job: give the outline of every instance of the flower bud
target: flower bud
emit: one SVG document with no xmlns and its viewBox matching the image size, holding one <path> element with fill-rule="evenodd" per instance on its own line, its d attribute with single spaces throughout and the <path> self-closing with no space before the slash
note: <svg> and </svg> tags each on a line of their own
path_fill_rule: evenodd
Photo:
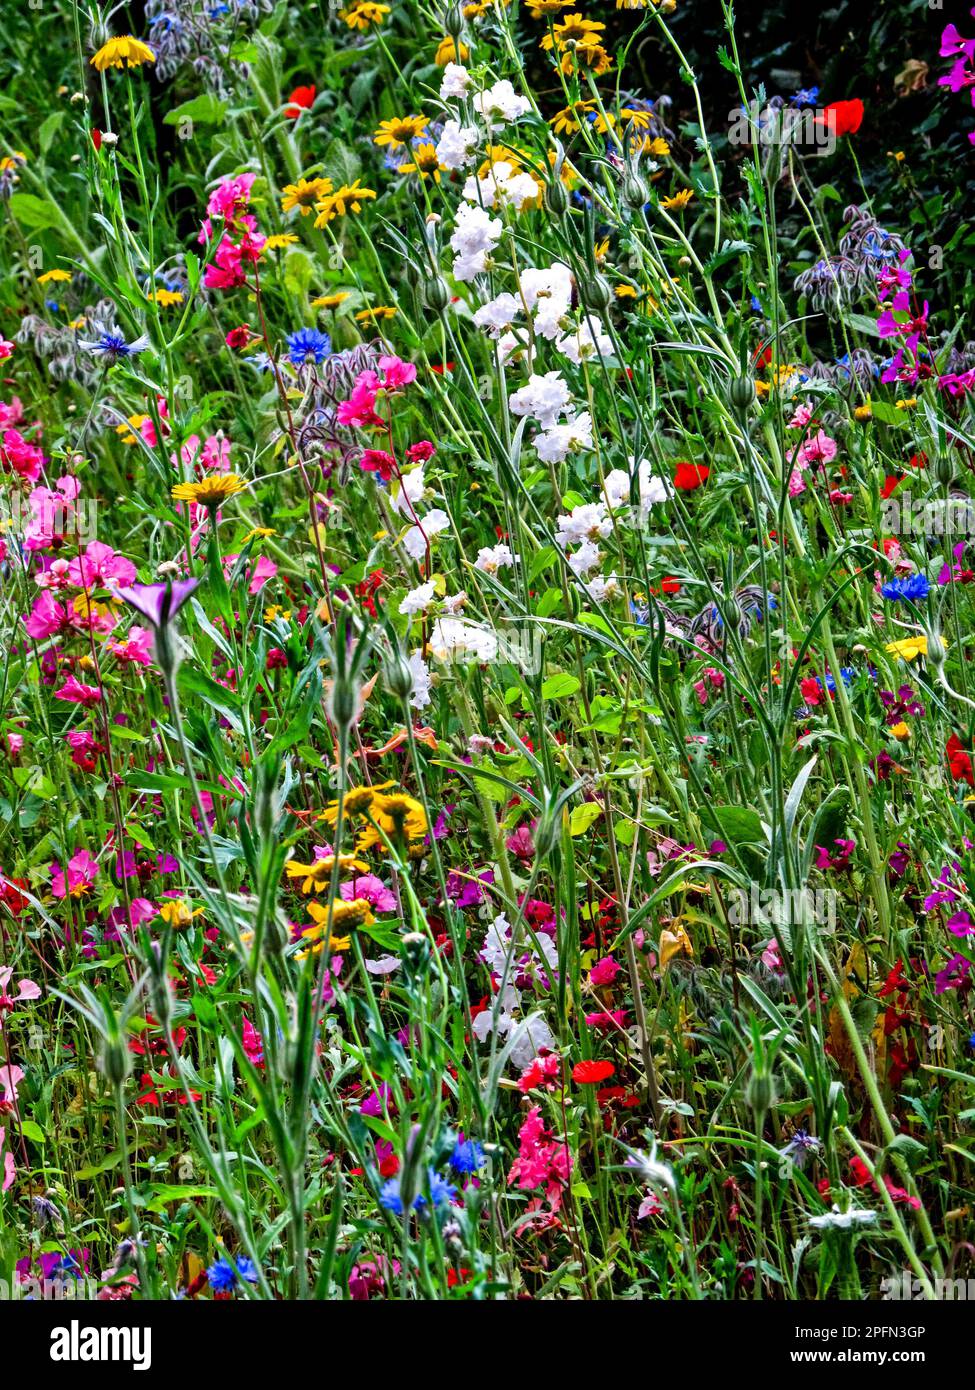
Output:
<svg viewBox="0 0 975 1390">
<path fill-rule="evenodd" d="M 413 674 L 408 663 L 401 650 L 397 649 L 391 654 L 384 667 L 384 679 L 388 691 L 402 701 L 408 699 L 413 692 L 414 684 Z"/>
<path fill-rule="evenodd" d="M 544 195 L 545 206 L 555 216 L 564 216 L 568 209 L 568 196 L 565 188 L 560 179 L 556 179 L 546 184 Z"/>
<path fill-rule="evenodd" d="M 443 279 L 439 275 L 425 280 L 423 287 L 423 299 L 425 304 L 436 313 L 444 313 L 450 302 L 450 292 Z"/>
<path fill-rule="evenodd" d="M 746 411 L 756 398 L 756 391 L 753 379 L 748 376 L 739 376 L 732 379 L 729 385 L 728 398 L 731 405 L 737 410 Z"/>
<path fill-rule="evenodd" d="M 597 274 L 580 281 L 579 285 L 580 297 L 585 307 L 592 312 L 601 312 L 606 310 L 612 301 L 612 291 L 604 276 Z"/>
<path fill-rule="evenodd" d="M 649 192 L 646 184 L 640 175 L 631 171 L 624 180 L 622 191 L 623 203 L 632 210 L 638 210 L 646 205 L 649 199 Z"/>
<path fill-rule="evenodd" d="M 122 1088 L 131 1071 L 131 1055 L 124 1039 L 120 1034 L 116 1036 L 104 1039 L 98 1058 L 98 1069 L 114 1088 Z"/>
</svg>

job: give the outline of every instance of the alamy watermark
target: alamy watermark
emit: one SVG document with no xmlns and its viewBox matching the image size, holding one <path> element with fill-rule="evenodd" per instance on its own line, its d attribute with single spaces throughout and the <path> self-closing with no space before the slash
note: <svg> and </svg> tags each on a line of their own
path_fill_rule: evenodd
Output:
<svg viewBox="0 0 975 1390">
<path fill-rule="evenodd" d="M 787 106 L 777 107 L 771 104 L 762 107 L 754 98 L 747 107 L 739 106 L 729 112 L 729 143 L 739 146 L 757 144 L 761 147 L 788 146 L 810 152 L 817 156 L 833 154 L 837 144 L 835 121 L 830 121 L 826 113 L 816 107 L 796 108 Z"/>
<path fill-rule="evenodd" d="M 799 888 L 795 889 L 763 888 L 753 881 L 748 889 L 737 887 L 730 891 L 726 905 L 729 922 L 736 926 L 748 925 L 763 928 L 800 926 L 804 924 L 814 924 L 829 932 L 835 931 L 837 894 L 835 890 Z"/>
<path fill-rule="evenodd" d="M 928 536 L 975 535 L 975 501 L 966 497 L 952 497 L 922 501 L 912 497 L 911 493 L 899 491 L 884 500 L 882 510 L 884 528 L 891 534 L 899 536 Z"/>
</svg>

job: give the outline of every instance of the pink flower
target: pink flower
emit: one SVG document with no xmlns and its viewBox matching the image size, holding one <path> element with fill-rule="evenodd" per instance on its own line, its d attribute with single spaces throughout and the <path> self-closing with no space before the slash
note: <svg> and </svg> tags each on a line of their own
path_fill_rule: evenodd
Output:
<svg viewBox="0 0 975 1390">
<path fill-rule="evenodd" d="M 382 423 L 374 410 L 379 382 L 375 372 L 367 371 L 360 374 L 347 401 L 339 403 L 337 414 L 338 424 L 359 428 L 369 427 Z"/>
<path fill-rule="evenodd" d="M 7 429 L 4 433 L 0 451 L 0 463 L 5 468 L 12 471 L 28 482 L 36 482 L 46 461 L 44 454 L 38 447 L 29 443 L 17 429 Z"/>
<path fill-rule="evenodd" d="M 135 581 L 137 572 L 135 567 L 131 562 L 115 552 L 111 546 L 99 541 L 92 541 L 86 548 L 84 554 L 72 560 L 69 566 L 69 576 L 72 584 L 80 588 L 89 589 L 131 585 Z"/>
<path fill-rule="evenodd" d="M 53 598 L 49 591 L 44 590 L 34 601 L 30 615 L 23 618 L 24 625 L 29 635 L 34 641 L 42 642 L 68 627 L 69 621 L 67 610 Z"/>
<path fill-rule="evenodd" d="M 611 985 L 622 968 L 611 956 L 607 956 L 598 961 L 592 968 L 589 975 L 590 983 L 595 987 L 606 985 Z"/>
<path fill-rule="evenodd" d="M 253 565 L 248 565 L 245 572 L 248 583 L 248 593 L 257 594 L 269 580 L 273 579 L 278 574 L 278 566 L 266 556 L 260 556 Z M 228 581 L 233 570 L 234 565 L 239 557 L 235 554 L 223 556 L 224 571 Z"/>
<path fill-rule="evenodd" d="M 0 337 L 0 359 L 7 359 L 12 355 L 15 346 L 13 342 Z"/>
<path fill-rule="evenodd" d="M 16 1169 L 12 1153 L 8 1149 L 3 1154 L 3 1162 L 2 1181 L 0 1181 L 0 1191 L 4 1192 L 8 1190 L 14 1181 Z M 6 1134 L 5 1127 L 0 1126 L 0 1152 L 4 1151 Z"/>
<path fill-rule="evenodd" d="M 552 1134 L 543 1124 L 540 1106 L 534 1105 L 529 1111 L 519 1131 L 519 1152 L 509 1171 L 508 1184 L 516 1183 L 520 1190 L 529 1191 L 544 1186 L 546 1199 L 553 1212 L 559 1211 L 563 1190 L 568 1181 L 572 1165 L 572 1159 L 567 1144 L 554 1139 Z"/>
<path fill-rule="evenodd" d="M 135 624 L 129 630 L 125 638 L 121 640 L 109 639 L 107 645 L 109 650 L 117 659 L 125 664 L 138 664 L 144 666 L 150 665 L 152 658 L 152 632 Z"/>
<path fill-rule="evenodd" d="M 15 994 L 9 993 L 8 988 L 13 972 L 11 967 L 0 968 L 0 1017 L 5 1012 L 12 1011 L 18 1004 L 33 1000 L 41 997 L 41 988 L 32 981 L 25 979 L 20 980 Z"/>
<path fill-rule="evenodd" d="M 376 875 L 366 874 L 340 884 L 339 891 L 344 901 L 367 900 L 376 911 L 387 912 L 394 910 L 397 905 L 394 893 Z"/>
<path fill-rule="evenodd" d="M 54 898 L 80 897 L 90 892 L 99 870 L 99 864 L 84 850 L 80 850 L 69 861 L 66 872 L 57 864 L 52 870 L 52 882 L 51 891 Z"/>
<path fill-rule="evenodd" d="M 383 388 L 388 391 L 404 388 L 416 380 L 417 370 L 415 365 L 404 361 L 398 357 L 390 355 L 381 357 L 378 364 L 380 371 L 383 375 L 382 382 Z"/>
<path fill-rule="evenodd" d="M 54 698 L 63 700 L 67 702 L 81 704 L 86 708 L 90 708 L 99 703 L 102 697 L 100 688 L 80 683 L 73 675 L 68 677 L 63 687 L 54 693 Z"/>
<path fill-rule="evenodd" d="M 4 1066 L 0 1066 L 0 1102 L 11 1104 L 17 1101 L 18 1090 L 19 1084 L 23 1081 L 25 1074 L 19 1066 L 8 1063 Z"/>
</svg>

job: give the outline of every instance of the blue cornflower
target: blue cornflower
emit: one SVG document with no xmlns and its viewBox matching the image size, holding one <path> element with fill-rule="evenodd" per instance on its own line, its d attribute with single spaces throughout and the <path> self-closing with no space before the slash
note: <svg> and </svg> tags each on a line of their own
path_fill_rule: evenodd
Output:
<svg viewBox="0 0 975 1390">
<path fill-rule="evenodd" d="M 969 1047 L 975 1050 L 975 1032 L 968 1038 L 968 1043 Z"/>
<path fill-rule="evenodd" d="M 331 340 L 329 335 L 314 328 L 303 328 L 288 336 L 289 358 L 293 365 L 299 366 L 311 363 L 319 364 L 331 353 Z"/>
<path fill-rule="evenodd" d="M 258 1282 L 258 1271 L 252 1260 L 247 1257 L 243 1256 L 237 1259 L 237 1272 L 241 1279 L 248 1283 L 255 1284 Z"/>
<path fill-rule="evenodd" d="M 484 1166 L 485 1158 L 483 1148 L 479 1142 L 472 1140 L 464 1140 L 459 1138 L 449 1161 L 451 1167 L 458 1173 L 472 1173 Z"/>
<path fill-rule="evenodd" d="M 923 574 L 911 574 L 905 578 L 893 580 L 882 586 L 881 592 L 883 597 L 894 602 L 902 600 L 913 601 L 924 599 L 928 594 L 930 586 L 927 577 Z"/>
<path fill-rule="evenodd" d="M 794 107 L 815 106 L 818 100 L 819 90 L 818 86 L 807 89 L 801 89 L 794 94 L 791 99 L 791 103 Z"/>
<path fill-rule="evenodd" d="M 58 301 L 51 299 L 45 299 L 45 306 L 51 313 L 58 313 L 60 307 Z"/>
<path fill-rule="evenodd" d="M 754 293 L 750 297 L 750 308 L 754 313 L 759 314 L 763 312 L 761 303 L 758 297 Z"/>
<path fill-rule="evenodd" d="M 216 1293 L 221 1293 L 233 1290 L 237 1281 L 237 1272 L 227 1259 L 221 1256 L 207 1269 L 207 1275 L 210 1287 Z"/>
<path fill-rule="evenodd" d="M 106 327 L 96 323 L 94 327 L 99 336 L 93 341 L 88 342 L 79 340 L 79 348 L 88 352 L 101 355 L 109 366 L 119 361 L 146 351 L 151 346 L 149 338 L 143 335 L 131 343 L 127 342 L 121 330 L 116 326 Z"/>
<path fill-rule="evenodd" d="M 428 1173 L 431 1197 L 434 1206 L 438 1207 L 452 1201 L 456 1194 L 456 1187 L 431 1168 Z"/>
</svg>

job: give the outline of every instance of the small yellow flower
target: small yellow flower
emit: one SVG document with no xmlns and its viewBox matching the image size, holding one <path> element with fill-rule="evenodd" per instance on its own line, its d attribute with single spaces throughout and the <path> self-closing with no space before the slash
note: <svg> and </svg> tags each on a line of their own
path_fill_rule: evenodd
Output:
<svg viewBox="0 0 975 1390">
<path fill-rule="evenodd" d="M 693 190 L 688 189 L 684 189 L 673 195 L 662 200 L 661 205 L 665 210 L 676 210 L 680 211 L 686 208 L 694 196 Z"/>
<path fill-rule="evenodd" d="M 394 785 L 391 780 L 373 787 L 367 786 L 351 789 L 346 792 L 343 802 L 343 812 L 345 816 L 364 815 L 369 809 L 376 794 Z M 325 809 L 320 818 L 334 826 L 337 822 L 339 804 L 338 800 L 334 800 Z"/>
<path fill-rule="evenodd" d="M 255 527 L 244 536 L 241 544 L 244 545 L 253 540 L 266 538 L 278 534 L 273 528 L 263 527 Z M 270 615 L 270 609 L 267 609 L 268 615 Z"/>
<path fill-rule="evenodd" d="M 285 610 L 279 605 L 271 605 L 266 609 L 265 616 L 268 621 L 274 621 L 279 618 L 286 623 L 291 620 L 291 610 Z"/>
<path fill-rule="evenodd" d="M 328 855 L 317 859 L 308 864 L 304 864 L 296 860 L 287 861 L 285 867 L 287 876 L 292 879 L 303 879 L 299 890 L 306 895 L 327 889 L 337 862 L 340 873 L 353 869 L 360 873 L 368 873 L 369 867 L 367 863 L 353 855 L 345 854 L 340 856 Z"/>
<path fill-rule="evenodd" d="M 365 32 L 371 27 L 381 25 L 384 21 L 385 17 L 390 11 L 390 6 L 373 2 L 373 0 L 359 0 L 359 2 L 347 10 L 340 11 L 339 16 L 350 28 Z"/>
<path fill-rule="evenodd" d="M 592 38 L 599 43 L 597 35 L 607 27 L 604 23 L 585 19 L 581 14 L 577 13 L 568 16 L 563 20 L 554 24 L 552 33 L 544 35 L 539 44 L 544 50 L 551 51 L 555 46 L 561 51 L 571 42 L 576 44 L 589 42 Z"/>
<path fill-rule="evenodd" d="M 364 309 L 355 314 L 356 320 L 363 324 L 374 324 L 381 321 L 392 319 L 397 312 L 397 308 L 393 306 L 380 305 Z"/>
<path fill-rule="evenodd" d="M 267 251 L 274 251 L 290 245 L 296 244 L 299 240 L 298 236 L 292 233 L 285 233 L 283 234 L 273 234 L 266 239 L 264 249 Z"/>
<path fill-rule="evenodd" d="M 170 307 L 184 303 L 184 296 L 182 292 L 169 290 L 165 288 L 161 288 L 156 290 L 148 295 L 149 300 L 155 302 L 161 307 Z"/>
<path fill-rule="evenodd" d="M 149 421 L 151 417 L 143 414 L 135 414 L 127 418 L 129 423 L 116 425 L 116 431 L 120 436 L 123 444 L 131 446 L 138 443 L 137 433 L 141 430 L 142 425 Z"/>
<path fill-rule="evenodd" d="M 138 67 L 145 63 L 155 63 L 156 59 L 154 52 L 146 44 L 128 35 L 111 38 L 97 51 L 90 61 L 97 71 L 104 72 L 108 67 L 121 68 L 125 65 L 129 68 Z"/>
<path fill-rule="evenodd" d="M 410 115 L 381 121 L 373 137 L 374 143 L 380 146 L 388 146 L 394 149 L 410 143 L 413 139 L 421 136 L 426 132 L 427 119 L 423 116 Z"/>
<path fill-rule="evenodd" d="M 332 192 L 333 186 L 332 181 L 326 178 L 315 178 L 308 181 L 303 177 L 295 184 L 286 185 L 282 191 L 282 212 L 288 212 L 297 206 L 302 217 L 309 215 L 314 205 Z"/>
<path fill-rule="evenodd" d="M 336 292 L 332 294 L 317 297 L 310 302 L 313 309 L 333 311 L 341 305 L 344 301 L 350 297 L 350 292 Z"/>
<path fill-rule="evenodd" d="M 635 286 L 627 284 L 620 284 L 615 287 L 615 294 L 618 299 L 632 299 L 637 297 L 638 292 Z"/>
<path fill-rule="evenodd" d="M 72 281 L 72 274 L 60 268 L 55 268 L 42 274 L 37 277 L 37 284 L 42 285 L 50 283 L 66 283 Z"/>
<path fill-rule="evenodd" d="M 906 741 L 910 736 L 910 728 L 905 722 L 901 721 L 890 727 L 889 732 L 892 737 L 899 741 Z"/>
<path fill-rule="evenodd" d="M 324 936 L 329 935 L 329 952 L 347 950 L 352 941 L 348 935 L 332 935 L 332 930 L 341 933 L 363 926 L 372 925 L 375 919 L 368 901 L 364 899 L 335 901 L 330 911 L 314 901 L 308 902 L 308 911 L 315 924 L 304 929 L 301 937 L 313 944 L 311 951 L 298 954 L 300 959 L 304 959 L 307 955 L 320 953 L 324 947 Z"/>
<path fill-rule="evenodd" d="M 188 926 L 195 918 L 203 915 L 204 911 L 203 906 L 194 910 L 182 899 L 169 899 L 160 906 L 159 914 L 167 924 L 177 928 Z"/>
<path fill-rule="evenodd" d="M 595 102 L 591 100 L 579 100 L 558 112 L 549 121 L 556 134 L 574 134 L 580 131 L 586 120 L 588 113 L 595 109 Z"/>
<path fill-rule="evenodd" d="M 872 407 L 870 399 L 868 398 L 863 404 L 855 408 L 853 413 L 856 420 L 861 423 L 869 421 L 872 417 Z"/>
<path fill-rule="evenodd" d="M 436 52 L 434 61 L 437 66 L 443 67 L 452 62 L 461 64 L 465 63 L 470 56 L 470 51 L 467 45 L 461 41 L 457 43 L 449 34 L 441 39 Z"/>
<path fill-rule="evenodd" d="M 530 0 L 529 11 L 532 18 L 537 20 L 551 14 L 555 14 L 571 5 L 576 0 Z"/>
<path fill-rule="evenodd" d="M 172 488 L 172 496 L 174 500 L 192 502 L 211 508 L 218 506 L 230 497 L 244 490 L 246 486 L 244 480 L 234 473 L 212 474 L 198 481 L 179 483 Z"/>
<path fill-rule="evenodd" d="M 664 929 L 660 936 L 659 963 L 661 971 L 666 971 L 673 958 L 678 955 L 693 957 L 694 953 L 692 944 L 683 926 L 676 919 L 672 924 L 673 930 Z"/>
<path fill-rule="evenodd" d="M 435 182 L 439 184 L 443 167 L 438 158 L 435 146 L 429 142 L 424 142 L 414 148 L 411 162 L 402 164 L 398 168 L 398 172 L 404 175 L 416 173 L 424 180 L 432 176 Z"/>
<path fill-rule="evenodd" d="M 377 198 L 375 191 L 360 186 L 360 182 L 357 178 L 351 185 L 343 185 L 315 204 L 318 215 L 315 220 L 315 228 L 321 228 L 338 217 L 345 217 L 349 212 L 356 214 L 361 212 L 362 201 Z"/>
<path fill-rule="evenodd" d="M 390 836 L 402 835 L 411 840 L 420 838 L 427 833 L 427 820 L 422 803 L 402 792 L 377 792 L 373 798 L 369 814 L 378 827 Z"/>
<path fill-rule="evenodd" d="M 900 657 L 909 662 L 919 655 L 927 656 L 928 650 L 928 637 L 922 633 L 911 637 L 897 640 L 885 646 L 885 651 L 893 655 Z M 943 637 L 940 639 L 943 647 L 947 650 L 947 643 Z"/>
<path fill-rule="evenodd" d="M 611 70 L 613 60 L 594 34 L 588 35 L 571 47 L 565 47 L 562 51 L 560 67 L 563 75 L 572 76 L 579 72 L 599 76 Z"/>
<path fill-rule="evenodd" d="M 899 399 L 895 401 L 895 408 L 899 410 L 910 410 L 915 408 L 919 402 L 917 397 Z"/>
</svg>

